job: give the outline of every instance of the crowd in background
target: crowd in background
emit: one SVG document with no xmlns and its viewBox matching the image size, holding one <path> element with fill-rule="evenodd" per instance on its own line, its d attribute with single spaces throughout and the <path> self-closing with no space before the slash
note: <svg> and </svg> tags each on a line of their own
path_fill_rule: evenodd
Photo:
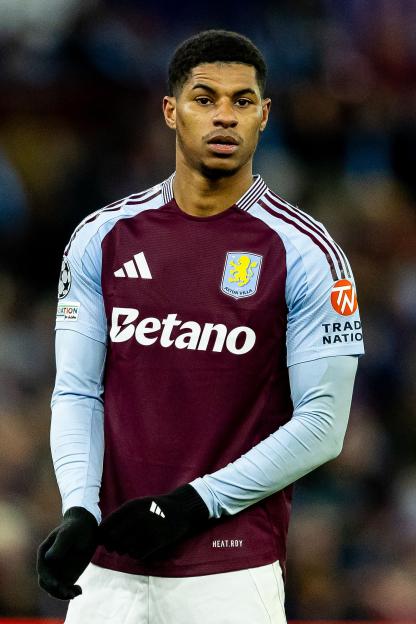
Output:
<svg viewBox="0 0 416 624">
<path fill-rule="evenodd" d="M 416 140 L 416 2 L 412 0 L 314 0 L 210 3 L 118 0 L 33 0 L 29 3 L 4 0 L 0 4 L 0 615 L 62 615 L 65 606 L 37 589 L 35 562 L 37 545 L 60 520 L 60 503 L 49 451 L 50 395 L 54 380 L 53 333 L 57 283 L 62 251 L 74 227 L 85 215 L 121 197 L 142 190 L 168 176 L 174 170 L 174 136 L 162 122 L 161 105 L 169 56 L 183 38 L 209 27 L 229 28 L 249 35 L 264 52 L 269 68 L 267 94 L 273 99 L 272 116 L 255 158 L 255 168 L 276 192 L 322 221 L 346 252 L 355 271 L 367 353 L 360 362 L 348 433 L 341 456 L 298 482 L 289 539 L 287 609 L 290 619 L 416 618 L 416 329 L 416 176 L 413 163 Z"/>
</svg>

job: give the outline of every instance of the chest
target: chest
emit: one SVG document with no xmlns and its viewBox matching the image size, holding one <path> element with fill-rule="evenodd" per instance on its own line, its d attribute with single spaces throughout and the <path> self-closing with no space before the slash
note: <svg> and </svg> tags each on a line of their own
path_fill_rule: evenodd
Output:
<svg viewBox="0 0 416 624">
<path fill-rule="evenodd" d="M 149 343 L 158 332 L 164 331 L 165 339 L 169 328 L 169 341 L 187 330 L 188 344 L 199 343 L 204 335 L 209 340 L 209 327 L 221 325 L 224 341 L 232 331 L 237 345 L 249 344 L 253 331 L 256 337 L 283 333 L 286 319 L 285 287 L 286 271 L 284 247 L 263 227 L 249 227 L 245 220 L 233 218 L 196 222 L 192 220 L 170 218 L 166 215 L 150 214 L 147 219 L 126 220 L 103 242 L 102 257 L 102 286 L 107 317 L 112 329 L 112 339 L 122 338 L 132 332 L 144 343 Z"/>
</svg>

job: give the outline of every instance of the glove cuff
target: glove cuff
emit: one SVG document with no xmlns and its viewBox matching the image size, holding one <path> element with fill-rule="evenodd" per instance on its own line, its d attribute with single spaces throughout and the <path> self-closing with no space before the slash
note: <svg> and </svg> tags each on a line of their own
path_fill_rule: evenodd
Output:
<svg viewBox="0 0 416 624">
<path fill-rule="evenodd" d="M 179 504 L 182 512 L 192 519 L 193 522 L 202 522 L 209 519 L 209 511 L 207 506 L 201 497 L 193 486 L 189 484 L 181 486 L 172 492 L 171 495 L 175 497 L 175 502 Z"/>
<path fill-rule="evenodd" d="M 75 506 L 69 508 L 63 515 L 64 520 L 80 520 L 91 525 L 93 527 L 97 527 L 98 525 L 97 521 L 94 515 L 86 509 L 82 507 Z"/>
</svg>

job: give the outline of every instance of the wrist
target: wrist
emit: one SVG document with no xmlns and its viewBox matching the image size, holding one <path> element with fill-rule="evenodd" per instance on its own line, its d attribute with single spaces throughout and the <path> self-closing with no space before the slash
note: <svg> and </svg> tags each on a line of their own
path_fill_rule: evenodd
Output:
<svg viewBox="0 0 416 624">
<path fill-rule="evenodd" d="M 195 522 L 207 520 L 209 519 L 209 511 L 205 502 L 193 486 L 188 483 L 188 484 L 181 486 L 173 491 L 172 493 L 175 497 L 176 502 L 180 504 L 181 511 L 188 516 Z"/>
<path fill-rule="evenodd" d="M 89 524 L 95 527 L 98 525 L 97 521 L 94 515 L 84 507 L 75 506 L 70 508 L 64 513 L 63 518 L 65 520 L 80 520 Z"/>
</svg>

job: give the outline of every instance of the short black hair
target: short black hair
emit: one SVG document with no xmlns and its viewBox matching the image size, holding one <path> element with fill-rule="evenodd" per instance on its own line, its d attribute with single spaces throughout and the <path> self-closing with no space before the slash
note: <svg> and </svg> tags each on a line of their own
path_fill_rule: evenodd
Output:
<svg viewBox="0 0 416 624">
<path fill-rule="evenodd" d="M 168 70 L 168 93 L 172 96 L 179 92 L 188 78 L 192 69 L 200 64 L 220 62 L 241 63 L 254 66 L 261 94 L 264 94 L 267 70 L 263 55 L 251 40 L 245 36 L 232 31 L 211 29 L 199 33 L 183 41 L 175 51 L 170 62 Z"/>
</svg>

